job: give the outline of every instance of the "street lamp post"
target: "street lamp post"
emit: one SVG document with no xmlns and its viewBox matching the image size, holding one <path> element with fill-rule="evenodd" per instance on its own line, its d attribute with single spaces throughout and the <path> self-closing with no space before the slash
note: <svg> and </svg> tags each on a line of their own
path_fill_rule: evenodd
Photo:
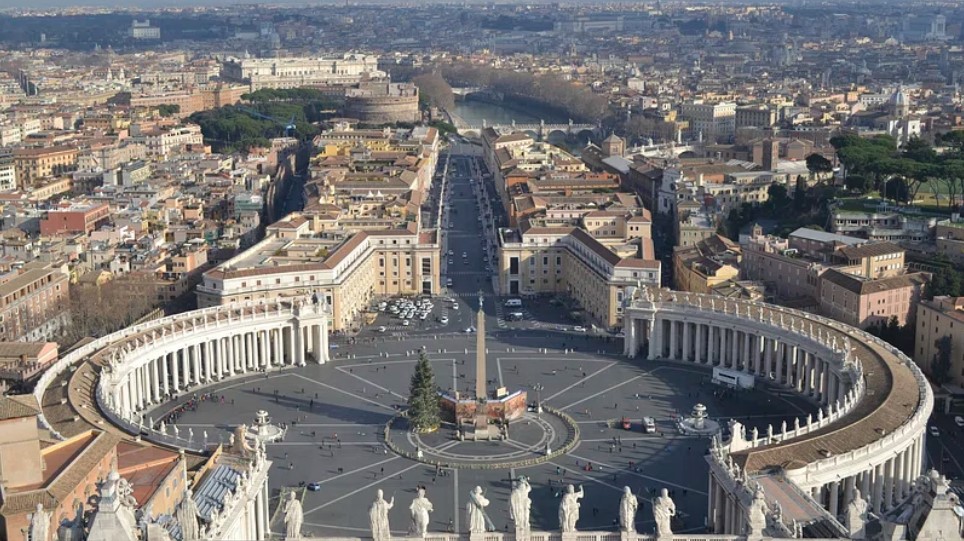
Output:
<svg viewBox="0 0 964 541">
<path fill-rule="evenodd" d="M 540 414 L 542 413 L 541 396 L 541 392 L 545 387 L 540 383 L 532 385 L 532 389 L 536 391 L 537 395 L 536 409 L 536 413 Z"/>
</svg>

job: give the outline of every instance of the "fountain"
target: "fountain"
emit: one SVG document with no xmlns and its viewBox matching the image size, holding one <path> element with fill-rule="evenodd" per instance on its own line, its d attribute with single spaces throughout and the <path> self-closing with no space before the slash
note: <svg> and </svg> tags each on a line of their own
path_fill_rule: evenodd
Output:
<svg viewBox="0 0 964 541">
<path fill-rule="evenodd" d="M 260 410 L 256 412 L 254 424 L 247 429 L 246 436 L 248 440 L 253 440 L 257 443 L 264 443 L 275 442 L 283 439 L 286 431 L 279 426 L 271 424 L 269 414 L 264 410 Z"/>
<path fill-rule="evenodd" d="M 677 425 L 681 434 L 704 436 L 712 436 L 720 432 L 720 426 L 718 422 L 711 420 L 708 416 L 706 406 L 698 402 L 687 417 L 681 417 L 678 421 Z"/>
</svg>

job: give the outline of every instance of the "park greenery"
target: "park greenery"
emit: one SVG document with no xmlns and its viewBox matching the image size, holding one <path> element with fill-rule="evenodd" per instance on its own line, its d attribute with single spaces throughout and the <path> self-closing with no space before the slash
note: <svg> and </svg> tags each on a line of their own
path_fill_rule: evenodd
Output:
<svg viewBox="0 0 964 541">
<path fill-rule="evenodd" d="M 738 241 L 740 232 L 753 223 L 762 220 L 778 222 L 780 227 L 775 233 L 785 237 L 792 231 L 801 227 L 822 230 L 829 219 L 829 210 L 826 203 L 832 196 L 834 189 L 829 186 L 818 185 L 804 190 L 802 179 L 799 180 L 791 198 L 786 186 L 779 184 L 769 186 L 767 199 L 763 204 L 744 203 L 731 209 L 719 232 L 734 241 Z"/>
<path fill-rule="evenodd" d="M 206 142 L 210 142 L 216 152 L 244 151 L 252 147 L 267 146 L 271 138 L 286 136 L 286 125 L 293 123 L 295 127 L 291 136 L 303 139 L 312 137 L 320 131 L 317 123 L 323 120 L 340 105 L 335 100 L 317 89 L 303 88 L 289 89 L 264 89 L 242 95 L 245 105 L 231 105 L 192 114 L 189 119 L 200 126 Z"/>
<path fill-rule="evenodd" d="M 421 351 L 410 384 L 410 391 L 408 401 L 409 408 L 407 413 L 412 429 L 421 433 L 431 432 L 438 429 L 441 423 L 440 416 L 440 403 L 437 386 L 431 365 L 426 356 L 424 351 Z"/>
<path fill-rule="evenodd" d="M 936 204 L 939 208 L 943 202 L 954 207 L 959 194 L 964 194 L 964 131 L 955 131 L 944 135 L 939 139 L 943 152 L 939 152 L 925 140 L 914 137 L 898 148 L 895 138 L 885 135 L 864 138 L 854 134 L 844 134 L 833 137 L 830 141 L 846 171 L 845 185 L 849 189 L 862 194 L 877 190 L 882 197 L 901 203 L 916 202 L 918 195 L 923 188 L 932 193 L 947 195 L 936 199 Z"/>
</svg>

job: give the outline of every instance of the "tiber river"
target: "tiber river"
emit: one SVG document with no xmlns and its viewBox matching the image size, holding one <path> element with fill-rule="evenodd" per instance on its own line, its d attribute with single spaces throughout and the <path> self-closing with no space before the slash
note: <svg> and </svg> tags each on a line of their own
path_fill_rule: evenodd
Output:
<svg viewBox="0 0 964 541">
<path fill-rule="evenodd" d="M 481 125 L 484 119 L 489 125 L 498 124 L 510 124 L 513 119 L 518 124 L 538 124 L 540 117 L 525 112 L 521 109 L 509 108 L 499 105 L 486 102 L 471 100 L 455 101 L 454 113 L 470 125 Z M 547 123 L 566 123 L 568 119 L 546 114 L 541 117 Z"/>
</svg>

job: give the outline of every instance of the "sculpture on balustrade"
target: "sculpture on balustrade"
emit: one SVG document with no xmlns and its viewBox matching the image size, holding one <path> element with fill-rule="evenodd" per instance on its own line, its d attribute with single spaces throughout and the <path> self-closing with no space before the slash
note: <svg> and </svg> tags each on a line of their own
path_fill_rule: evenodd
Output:
<svg viewBox="0 0 964 541">
<path fill-rule="evenodd" d="M 626 486 L 621 500 L 619 517 L 620 525 L 620 531 L 627 533 L 635 533 L 635 518 L 638 507 L 638 499 L 629 486 Z"/>
<path fill-rule="evenodd" d="M 285 539 L 301 539 L 301 528 L 303 521 L 303 508 L 301 502 L 297 498 L 295 492 L 289 492 L 287 501 L 284 510 Z"/>
<path fill-rule="evenodd" d="M 132 510 L 137 509 L 137 502 L 133 495 L 133 488 L 127 479 L 120 477 L 116 480 L 117 493 L 120 504 Z"/>
<path fill-rule="evenodd" d="M 383 492 L 380 488 L 376 493 L 376 497 L 371 506 L 369 512 L 370 525 L 373 541 L 390 541 L 391 537 L 388 514 L 390 509 L 394 506 L 394 495 L 390 501 L 386 501 L 383 496 Z"/>
<path fill-rule="evenodd" d="M 51 513 L 44 510 L 42 503 L 37 503 L 36 508 L 30 519 L 29 526 L 29 539 L 33 539 L 45 541 L 48 539 L 48 534 L 51 517 Z"/>
<path fill-rule="evenodd" d="M 580 485 L 578 493 L 572 484 L 567 486 L 566 491 L 563 495 L 560 503 L 558 512 L 561 531 L 564 533 L 572 533 L 577 531 L 576 526 L 579 518 L 580 504 L 579 500 L 584 497 L 584 491 Z"/>
<path fill-rule="evenodd" d="M 485 511 L 490 502 L 485 496 L 483 490 L 480 486 L 476 486 L 469 494 L 469 500 L 467 504 L 467 520 L 470 533 L 484 533 L 495 528 L 491 526 L 491 522 Z"/>
<path fill-rule="evenodd" d="M 200 533 L 198 519 L 198 508 L 196 504 L 193 500 L 193 491 L 188 489 L 176 512 L 176 518 L 180 526 L 182 534 L 182 541 L 195 541 L 199 539 Z"/>
<path fill-rule="evenodd" d="M 82 541 L 85 539 L 84 526 L 84 506 L 78 503 L 74 519 L 62 521 L 57 531 L 57 541 Z"/>
<path fill-rule="evenodd" d="M 526 477 L 522 476 L 515 482 L 515 486 L 510 495 L 510 518 L 515 522 L 515 528 L 517 533 L 528 533 L 530 530 L 530 521 L 531 499 L 529 495 L 531 491 L 531 487 Z"/>
<path fill-rule="evenodd" d="M 427 499 L 426 495 L 425 488 L 420 486 L 417 490 L 416 496 L 413 500 L 409 508 L 412 520 L 412 534 L 423 539 L 426 535 L 428 525 L 430 521 L 429 513 L 434 511 L 433 504 Z"/>
<path fill-rule="evenodd" d="M 666 488 L 662 488 L 659 496 L 652 501 L 654 519 L 656 523 L 656 532 L 657 538 L 672 538 L 672 520 L 676 513 L 676 507 L 674 502 L 670 497 Z"/>
<path fill-rule="evenodd" d="M 763 490 L 761 486 L 757 484 L 752 501 L 748 509 L 747 524 L 747 535 L 750 537 L 763 537 L 767 524 L 767 517 L 768 507 L 766 503 Z"/>
<path fill-rule="evenodd" d="M 860 490 L 855 488 L 854 495 L 845 512 L 845 519 L 844 524 L 848 531 L 848 534 L 851 539 L 865 539 L 866 535 L 865 529 L 868 519 L 868 514 L 869 504 L 862 496 Z"/>
</svg>

